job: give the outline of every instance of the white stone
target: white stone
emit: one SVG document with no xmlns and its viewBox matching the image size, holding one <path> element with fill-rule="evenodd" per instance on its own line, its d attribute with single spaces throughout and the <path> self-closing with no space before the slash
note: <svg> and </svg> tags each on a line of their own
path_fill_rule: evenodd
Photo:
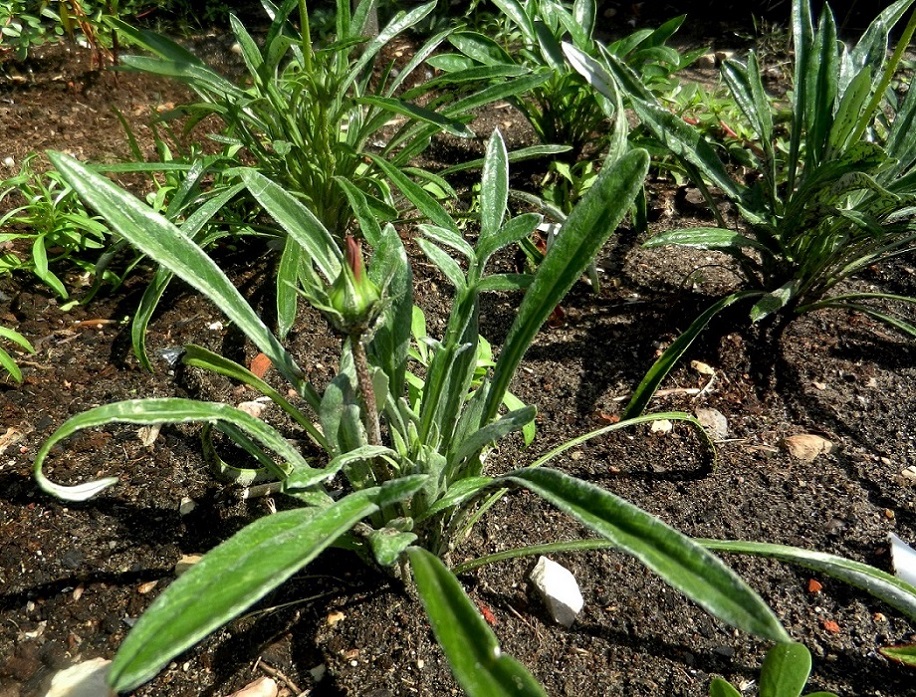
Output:
<svg viewBox="0 0 916 697">
<path fill-rule="evenodd" d="M 896 576 L 902 580 L 912 585 L 916 585 L 916 550 L 909 546 L 893 533 L 888 533 L 888 537 L 891 544 L 891 557 Z"/>
<path fill-rule="evenodd" d="M 728 434 L 728 420 L 718 409 L 701 407 L 696 409 L 695 414 L 697 419 L 700 423 L 709 433 L 713 440 L 723 440 L 727 438 Z"/>
<path fill-rule="evenodd" d="M 103 697 L 114 694 L 109 691 L 106 680 L 110 661 L 102 658 L 95 658 L 75 665 L 54 675 L 45 697 Z"/>
<path fill-rule="evenodd" d="M 663 435 L 669 433 L 673 427 L 672 421 L 665 419 L 662 420 L 656 420 L 652 422 L 650 428 L 651 432 Z"/>
<path fill-rule="evenodd" d="M 572 573 L 561 565 L 541 555 L 531 573 L 529 579 L 543 600 L 555 622 L 567 627 L 571 626 L 584 605 L 584 601 L 578 585 Z"/>
</svg>

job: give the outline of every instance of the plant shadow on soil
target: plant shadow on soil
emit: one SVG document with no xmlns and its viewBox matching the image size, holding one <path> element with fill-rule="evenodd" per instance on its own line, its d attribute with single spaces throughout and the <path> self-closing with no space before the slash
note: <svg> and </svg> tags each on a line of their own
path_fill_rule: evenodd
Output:
<svg viewBox="0 0 916 697">
<path fill-rule="evenodd" d="M 133 620 L 167 584 L 181 555 L 204 552 L 268 509 L 265 501 L 244 501 L 209 477 L 193 427 L 165 427 L 153 447 L 144 447 L 130 428 L 78 434 L 54 450 L 49 476 L 68 484 L 111 473 L 120 483 L 98 500 L 66 506 L 41 494 L 31 479 L 31 463 L 42 442 L 67 418 L 96 404 L 143 396 L 196 396 L 236 403 L 255 395 L 223 380 L 168 368 L 158 352 L 193 341 L 245 362 L 254 354 L 233 329 L 214 329 L 219 311 L 182 287 L 171 289 L 151 325 L 148 342 L 157 372 L 144 373 L 130 353 L 129 328 L 116 324 L 93 329 L 74 322 L 129 315 L 144 285 L 141 276 L 118 294 L 63 313 L 49 293 L 18 277 L 1 288 L 10 301 L 1 318 L 37 344 L 37 354 L 24 358 L 25 383 L 0 390 L 0 425 L 11 430 L 0 464 L 0 695 L 34 695 L 53 670 L 81 659 L 113 656 Z M 887 531 L 916 542 L 916 493 L 898 475 L 916 460 L 916 372 L 912 346 L 865 319 L 827 312 L 796 320 L 776 344 L 766 344 L 738 310 L 713 322 L 662 386 L 676 391 L 653 401 L 649 410 L 716 408 L 729 419 L 729 439 L 719 444 L 716 461 L 694 432 L 679 425 L 664 437 L 640 426 L 582 444 L 558 458 L 553 466 L 614 491 L 690 535 L 787 543 L 844 555 L 888 569 Z M 136 696 L 226 695 L 259 676 L 279 672 L 293 685 L 320 696 L 450 695 L 458 691 L 415 598 L 393 581 L 341 551 L 323 556 L 244 615 L 180 657 Z M 623 555 L 607 550 L 557 557 L 575 573 L 587 602 L 581 618 L 570 630 L 551 626 L 525 580 L 534 560 L 517 558 L 461 577 L 472 598 L 492 613 L 503 649 L 521 659 L 554 695 L 705 695 L 713 673 L 737 683 L 754 680 L 767 647 L 712 620 Z M 606 271 L 600 294 L 580 283 L 563 303 L 566 318 L 541 332 L 511 389 L 538 409 L 538 438 L 527 450 L 511 439 L 490 459 L 495 472 L 522 466 L 569 438 L 611 423 L 654 358 L 726 286 L 685 283 L 697 259 L 657 257 L 638 247 L 642 239 L 624 229 L 598 262 Z M 813 650 L 814 670 L 810 688 L 864 696 L 914 694 L 911 674 L 876 654 L 879 647 L 914 640 L 914 625 L 869 596 L 824 578 L 820 594 L 807 591 L 812 574 L 764 560 L 727 557 L 781 616 L 790 634 Z M 101 159 L 127 155 L 109 105 L 127 114 L 142 143 L 152 142 L 145 121 L 151 105 L 185 99 L 180 89 L 139 76 L 100 74 L 84 82 L 85 56 L 50 49 L 48 64 L 63 82 L 38 70 L 25 87 L 1 80 L 0 137 L 18 162 L 28 152 L 50 147 Z M 583 537 L 587 532 L 532 496 L 517 491 L 499 503 L 450 557 L 455 564 L 512 546 Z M 305 309 L 289 343 L 319 387 L 334 373 L 338 341 Z M 434 331 L 443 325 L 449 294 L 441 278 L 422 271 L 415 293 Z M 269 262 L 258 258 L 233 269 L 242 291 L 269 314 Z M 779 445 L 784 436 L 817 432 L 836 442 L 840 451 L 806 462 L 791 459 Z M 513 316 L 518 298 L 486 297 L 481 312 L 482 331 L 497 349 Z M 911 292 L 912 276 L 903 267 L 869 281 L 896 292 Z M 706 387 L 709 379 L 690 368 L 690 360 L 703 361 L 717 372 L 715 386 L 699 400 L 677 389 Z M 184 496 L 197 504 L 188 516 L 177 511 Z M 524 143 L 526 129 L 510 124 L 510 137 Z M 505 125 L 507 111 L 481 123 Z M 327 669 L 323 681 L 313 680 L 319 664 Z"/>
</svg>

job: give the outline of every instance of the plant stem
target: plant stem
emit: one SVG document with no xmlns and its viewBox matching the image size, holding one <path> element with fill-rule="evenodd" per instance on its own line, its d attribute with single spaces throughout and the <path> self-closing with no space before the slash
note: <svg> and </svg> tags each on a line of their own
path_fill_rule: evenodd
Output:
<svg viewBox="0 0 916 697">
<path fill-rule="evenodd" d="M 312 46 L 310 32 L 310 27 L 306 0 L 299 0 L 300 30 L 302 35 L 301 42 L 301 48 L 303 56 L 304 68 L 307 74 L 311 73 L 312 67 Z"/>
<path fill-rule="evenodd" d="M 362 332 L 352 334 L 350 338 L 358 385 L 364 404 L 364 424 L 366 428 L 368 443 L 372 445 L 382 445 L 378 412 L 376 406 L 376 399 L 366 352 L 362 342 Z"/>
</svg>

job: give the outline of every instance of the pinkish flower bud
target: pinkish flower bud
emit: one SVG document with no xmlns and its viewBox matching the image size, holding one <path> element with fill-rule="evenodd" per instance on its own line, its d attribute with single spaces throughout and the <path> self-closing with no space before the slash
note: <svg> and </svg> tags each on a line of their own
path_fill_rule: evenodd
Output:
<svg viewBox="0 0 916 697">
<path fill-rule="evenodd" d="M 338 329 L 348 334 L 366 331 L 378 316 L 380 309 L 380 292 L 376 284 L 371 281 L 365 271 L 360 242 L 348 234 L 345 241 L 345 262 L 338 277 L 332 285 L 329 295 L 330 304 L 339 317 L 334 318 Z"/>
</svg>

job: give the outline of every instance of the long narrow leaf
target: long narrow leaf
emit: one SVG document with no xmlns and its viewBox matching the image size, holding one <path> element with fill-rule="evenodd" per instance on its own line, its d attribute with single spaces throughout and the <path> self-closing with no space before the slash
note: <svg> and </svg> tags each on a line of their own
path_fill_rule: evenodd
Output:
<svg viewBox="0 0 916 697">
<path fill-rule="evenodd" d="M 447 118 L 436 112 L 395 98 L 382 97 L 368 95 L 355 100 L 359 103 L 376 107 L 392 113 L 403 115 L 411 119 L 435 125 L 448 133 L 457 137 L 467 138 L 473 136 L 473 132 L 465 125 L 452 119 Z"/>
<path fill-rule="evenodd" d="M 508 199 L 508 159 L 505 143 L 498 129 L 493 132 L 488 143 L 481 178 L 481 191 L 480 196 L 481 218 L 480 243 L 485 243 L 495 235 L 500 229 L 505 216 Z"/>
<path fill-rule="evenodd" d="M 110 224 L 112 228 L 133 245 L 210 299 L 237 325 L 291 382 L 296 382 L 301 371 L 287 351 L 265 325 L 231 282 L 210 257 L 170 222 L 112 182 L 70 156 L 50 151 L 48 157 L 70 186 Z"/>
<path fill-rule="evenodd" d="M 448 660 L 456 679 L 469 697 L 546 697 L 544 690 L 521 664 L 513 658 L 502 653 L 495 635 L 467 596 L 457 579 L 438 558 L 423 549 L 414 547 L 407 552 L 417 589 L 428 615 L 434 633 Z"/>
<path fill-rule="evenodd" d="M 624 412 L 624 419 L 634 418 L 642 413 L 660 384 L 694 341 L 715 315 L 736 302 L 746 298 L 760 295 L 759 291 L 744 291 L 731 294 L 713 304 L 705 311 L 665 350 L 648 371 L 636 389 Z"/>
<path fill-rule="evenodd" d="M 280 512 L 257 520 L 215 548 L 165 590 L 140 619 L 121 646 L 110 668 L 108 681 L 115 692 L 127 692 L 151 679 L 176 656 L 239 614 L 302 568 L 362 519 L 376 511 L 373 492 L 365 491 L 352 494 L 323 510 L 303 508 Z"/>
<path fill-rule="evenodd" d="M 242 169 L 241 176 L 252 195 L 261 205 L 302 248 L 324 277 L 328 283 L 333 283 L 340 272 L 342 255 L 332 235 L 302 203 L 283 188 L 254 169 Z"/>
<path fill-rule="evenodd" d="M 285 477 L 294 470 L 311 475 L 312 484 L 333 475 L 333 471 L 313 469 L 296 448 L 271 426 L 228 404 L 198 401 L 180 398 L 160 398 L 122 401 L 93 408 L 68 419 L 44 442 L 36 455 L 33 465 L 33 473 L 40 488 L 52 495 L 65 500 L 80 501 L 90 498 L 118 481 L 116 477 L 109 477 L 74 486 L 56 485 L 45 477 L 42 467 L 52 448 L 57 444 L 80 430 L 117 423 L 140 424 L 205 422 L 209 423 L 226 422 L 243 431 L 266 448 L 276 453 L 286 464 L 277 465 L 277 474 Z"/>
<path fill-rule="evenodd" d="M 648 154 L 643 150 L 633 150 L 612 165 L 606 164 L 593 185 L 567 218 L 550 250 L 539 267 L 531 286 L 526 294 L 501 352 L 495 371 L 486 414 L 488 421 L 494 417 L 510 381 L 537 332 L 553 310 L 592 261 L 600 248 L 614 232 L 642 186 L 649 164 Z"/>
<path fill-rule="evenodd" d="M 319 431 L 309 422 L 305 415 L 270 385 L 243 366 L 221 355 L 194 344 L 189 344 L 184 347 L 183 364 L 201 368 L 208 371 L 223 375 L 248 386 L 268 397 L 302 426 L 323 449 L 325 442 Z M 320 397 L 311 385 L 307 383 L 307 388 L 303 390 L 304 396 L 310 407 L 317 412 L 320 406 Z"/>
<path fill-rule="evenodd" d="M 691 539 L 632 504 L 600 488 L 557 471 L 546 469 L 528 469 L 511 473 L 502 479 L 531 490 L 635 557 L 671 586 L 723 621 L 744 631 L 775 641 L 789 641 L 788 635 L 771 609 L 739 576 L 719 559 Z"/>
<path fill-rule="evenodd" d="M 866 564 L 830 554 L 770 543 L 701 539 L 696 541 L 710 550 L 759 556 L 797 564 L 815 571 L 826 574 L 867 592 L 903 613 L 912 620 L 916 620 L 916 587 L 892 575 Z"/>
</svg>

